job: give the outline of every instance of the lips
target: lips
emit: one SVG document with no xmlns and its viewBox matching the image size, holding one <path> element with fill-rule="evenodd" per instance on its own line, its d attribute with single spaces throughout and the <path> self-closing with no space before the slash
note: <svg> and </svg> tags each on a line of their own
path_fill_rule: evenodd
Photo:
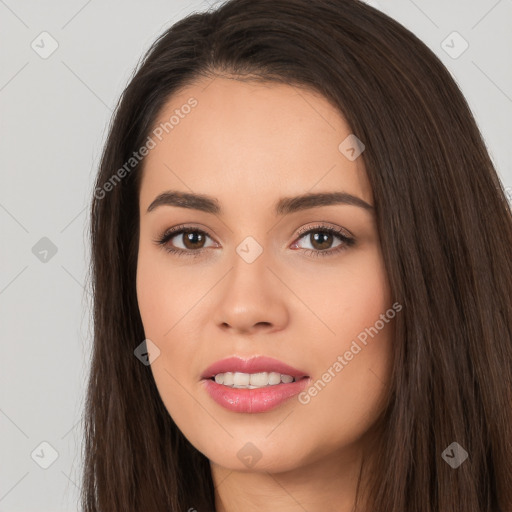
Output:
<svg viewBox="0 0 512 512">
<path fill-rule="evenodd" d="M 217 404 L 230 411 L 238 413 L 261 413 L 270 411 L 288 402 L 292 398 L 304 390 L 310 380 L 309 376 L 304 372 L 273 358 L 258 356 L 246 359 L 234 356 L 218 361 L 207 368 L 201 375 L 201 385 L 206 392 Z M 281 381 L 284 375 L 294 377 L 294 382 L 282 382 L 278 384 L 271 384 L 253 389 L 249 388 L 241 388 L 217 383 L 213 378 L 219 374 L 260 374 L 265 372 L 269 374 L 281 374 Z"/>
<path fill-rule="evenodd" d="M 296 381 L 304 377 L 308 376 L 305 372 L 290 366 L 276 359 L 262 356 L 258 356 L 248 359 L 244 359 L 234 356 L 215 362 L 204 371 L 201 375 L 201 379 L 210 379 L 216 375 L 221 373 L 232 372 L 236 372 L 252 374 L 263 372 L 274 372 L 287 375 L 294 377 Z"/>
</svg>

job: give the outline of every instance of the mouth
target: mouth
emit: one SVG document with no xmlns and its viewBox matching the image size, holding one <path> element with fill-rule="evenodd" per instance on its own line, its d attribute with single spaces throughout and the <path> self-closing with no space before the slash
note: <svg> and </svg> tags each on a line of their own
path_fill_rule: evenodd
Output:
<svg viewBox="0 0 512 512">
<path fill-rule="evenodd" d="M 226 372 L 224 373 L 218 373 L 214 377 L 210 377 L 210 380 L 227 387 L 239 389 L 254 389 L 265 388 L 271 386 L 276 386 L 280 384 L 289 384 L 298 380 L 307 378 L 307 376 L 296 378 L 291 375 L 288 375 L 284 373 L 272 372 L 244 373 L 242 372 Z"/>
<path fill-rule="evenodd" d="M 235 356 L 216 362 L 205 370 L 201 376 L 201 381 L 205 391 L 217 404 L 230 411 L 238 413 L 261 413 L 270 411 L 284 404 L 304 390 L 311 378 L 303 371 L 299 370 L 276 359 L 260 356 L 244 359 Z"/>
<path fill-rule="evenodd" d="M 282 384 L 289 384 L 309 377 L 303 376 L 297 378 L 291 375 L 274 372 L 242 373 L 244 372 L 226 372 L 224 373 L 219 373 L 209 379 L 210 380 L 227 387 L 239 389 L 256 389 L 279 385 Z"/>
<path fill-rule="evenodd" d="M 228 387 L 243 388 L 251 389 L 282 384 L 292 383 L 308 376 L 306 373 L 291 366 L 279 360 L 273 358 L 262 356 L 257 356 L 247 359 L 243 359 L 237 356 L 233 356 L 216 362 L 207 368 L 201 375 L 201 379 L 206 380 L 206 379 L 213 380 L 217 383 Z"/>
</svg>

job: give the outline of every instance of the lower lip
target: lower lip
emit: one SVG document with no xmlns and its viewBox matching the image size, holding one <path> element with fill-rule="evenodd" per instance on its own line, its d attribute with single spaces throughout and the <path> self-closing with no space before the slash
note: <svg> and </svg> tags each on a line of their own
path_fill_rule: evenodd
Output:
<svg viewBox="0 0 512 512">
<path fill-rule="evenodd" d="M 204 386 L 206 390 L 215 402 L 227 409 L 231 411 L 242 413 L 259 413 L 268 411 L 277 407 L 287 400 L 301 392 L 307 385 L 310 378 L 306 377 L 288 384 L 283 383 L 255 389 L 249 389 L 233 388 L 216 383 L 213 379 L 203 379 Z"/>
</svg>

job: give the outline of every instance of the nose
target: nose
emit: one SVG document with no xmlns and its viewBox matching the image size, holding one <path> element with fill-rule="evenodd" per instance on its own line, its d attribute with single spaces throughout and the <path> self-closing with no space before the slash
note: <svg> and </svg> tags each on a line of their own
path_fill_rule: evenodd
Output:
<svg viewBox="0 0 512 512">
<path fill-rule="evenodd" d="M 289 309 L 286 302 L 288 296 L 286 288 L 276 276 L 274 271 L 269 267 L 267 258 L 263 254 L 250 264 L 237 255 L 234 259 L 234 263 L 220 287 L 214 315 L 214 321 L 221 329 L 241 334 L 253 334 L 261 331 L 268 333 L 281 330 L 286 327 L 289 320 Z"/>
</svg>

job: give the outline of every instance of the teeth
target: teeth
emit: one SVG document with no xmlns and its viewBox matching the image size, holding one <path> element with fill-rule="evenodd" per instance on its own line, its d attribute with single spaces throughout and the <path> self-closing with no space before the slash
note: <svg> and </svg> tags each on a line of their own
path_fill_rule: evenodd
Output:
<svg viewBox="0 0 512 512">
<path fill-rule="evenodd" d="M 219 384 L 236 388 L 254 389 L 271 385 L 276 385 L 282 383 L 290 383 L 296 380 L 292 376 L 275 372 L 263 372 L 250 374 L 239 372 L 227 372 L 215 375 L 215 382 Z"/>
<path fill-rule="evenodd" d="M 234 374 L 230 372 L 229 373 L 221 374 L 219 374 L 221 378 L 221 382 L 218 383 L 223 384 L 225 383 L 225 385 L 230 386 L 234 385 Z M 217 375 L 216 378 L 217 380 Z"/>
<path fill-rule="evenodd" d="M 250 375 L 245 373 L 235 372 L 233 377 L 234 385 L 237 386 L 245 386 L 249 385 L 250 381 Z"/>
<path fill-rule="evenodd" d="M 266 372 L 260 372 L 262 373 L 257 373 L 249 375 L 249 384 L 252 386 L 265 386 L 270 383 L 269 382 L 269 374 Z M 238 384 L 238 382 L 235 383 Z"/>
<path fill-rule="evenodd" d="M 280 383 L 281 379 L 281 375 L 275 372 L 271 372 L 268 377 L 268 384 L 271 385 L 275 385 Z"/>
</svg>

